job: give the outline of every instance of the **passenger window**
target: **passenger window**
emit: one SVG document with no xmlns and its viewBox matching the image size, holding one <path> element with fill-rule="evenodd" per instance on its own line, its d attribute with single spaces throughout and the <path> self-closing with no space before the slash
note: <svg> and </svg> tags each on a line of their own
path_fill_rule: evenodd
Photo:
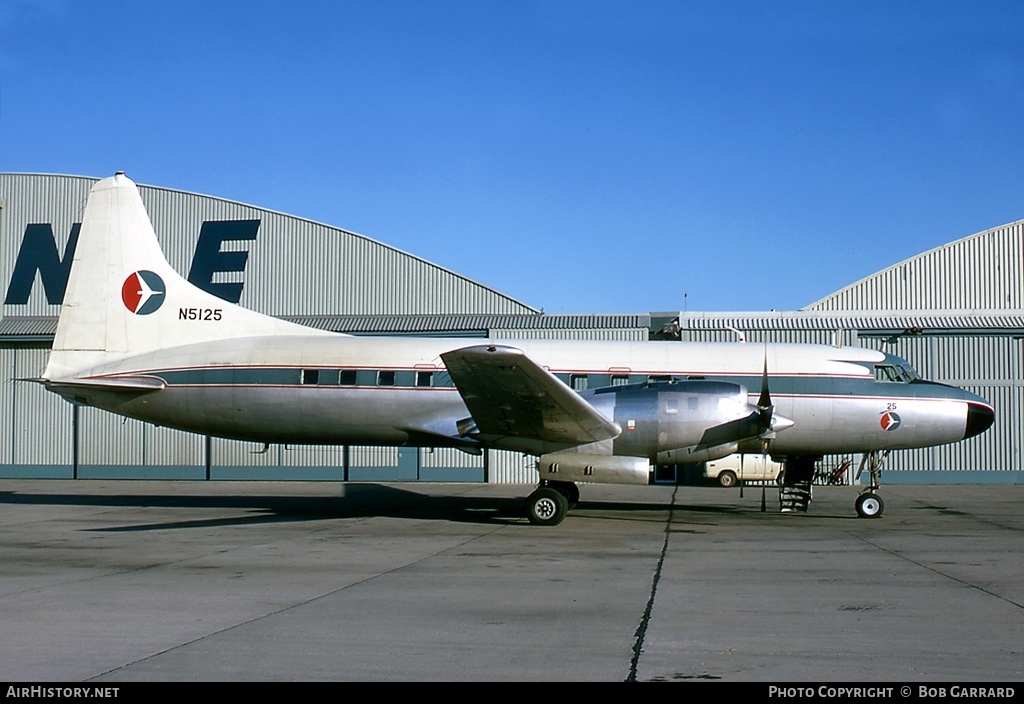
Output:
<svg viewBox="0 0 1024 704">
<path fill-rule="evenodd" d="M 377 386 L 395 386 L 395 372 L 391 370 L 382 370 L 378 372 L 377 381 Z"/>
<path fill-rule="evenodd" d="M 320 369 L 318 375 L 318 379 L 317 383 L 320 385 L 332 386 L 338 384 L 339 374 L 339 370 L 333 369 Z"/>
<path fill-rule="evenodd" d="M 342 385 L 355 385 L 357 382 L 357 375 L 356 370 L 341 370 L 339 382 Z"/>
<path fill-rule="evenodd" d="M 306 385 L 315 385 L 318 383 L 319 375 L 319 370 L 313 369 L 304 369 L 302 372 L 301 384 Z"/>
<path fill-rule="evenodd" d="M 433 372 L 429 371 L 418 371 L 416 374 L 416 387 L 431 387 L 433 384 Z"/>
<path fill-rule="evenodd" d="M 588 375 L 584 374 L 572 374 L 570 377 L 570 385 L 573 390 L 578 391 L 582 391 L 588 389 Z"/>
<path fill-rule="evenodd" d="M 629 382 L 629 375 L 612 375 L 610 386 L 618 386 L 627 385 Z"/>
</svg>

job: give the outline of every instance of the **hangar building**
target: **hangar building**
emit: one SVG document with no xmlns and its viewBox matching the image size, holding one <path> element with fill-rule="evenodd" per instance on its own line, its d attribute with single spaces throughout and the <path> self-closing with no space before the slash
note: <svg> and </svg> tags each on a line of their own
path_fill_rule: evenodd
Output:
<svg viewBox="0 0 1024 704">
<path fill-rule="evenodd" d="M 630 315 L 549 315 L 451 271 L 356 233 L 249 205 L 174 190 L 140 185 L 140 191 L 170 264 L 196 284 L 245 307 L 323 329 L 356 334 L 523 338 L 718 340 L 733 339 L 855 344 L 879 348 L 909 359 L 925 377 L 969 388 L 995 403 L 997 422 L 988 432 L 958 445 L 899 453 L 890 458 L 885 481 L 1021 482 L 1020 452 L 1024 390 L 1023 221 L 988 230 L 914 257 L 847 287 L 800 311 L 780 313 L 699 313 L 679 311 Z M 0 253 L 5 299 L 0 328 L 0 477 L 105 478 L 394 480 L 534 482 L 537 476 L 523 456 L 494 450 L 478 457 L 456 451 L 407 448 L 262 446 L 168 430 L 71 404 L 22 379 L 36 377 L 45 366 L 88 192 L 96 179 L 63 175 L 0 174 Z M 657 476 L 674 481 L 674 470 Z"/>
</svg>

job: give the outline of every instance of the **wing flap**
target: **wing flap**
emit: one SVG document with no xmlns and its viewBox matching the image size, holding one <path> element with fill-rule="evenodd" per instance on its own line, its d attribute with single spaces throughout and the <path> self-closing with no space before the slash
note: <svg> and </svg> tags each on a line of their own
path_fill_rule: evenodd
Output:
<svg viewBox="0 0 1024 704">
<path fill-rule="evenodd" d="M 501 446 L 528 451 L 558 446 L 567 447 L 614 438 L 621 434 L 621 428 L 601 414 L 569 387 L 529 358 L 522 350 L 507 346 L 481 345 L 451 351 L 440 355 L 475 423 L 474 435 L 482 440 Z"/>
</svg>

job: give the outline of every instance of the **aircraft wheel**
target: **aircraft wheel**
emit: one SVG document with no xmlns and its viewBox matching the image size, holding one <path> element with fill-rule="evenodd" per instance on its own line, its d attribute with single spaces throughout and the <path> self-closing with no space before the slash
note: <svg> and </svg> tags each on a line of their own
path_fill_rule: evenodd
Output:
<svg viewBox="0 0 1024 704">
<path fill-rule="evenodd" d="M 548 482 L 547 486 L 555 489 L 561 493 L 566 499 L 568 503 L 568 509 L 571 510 L 575 508 L 579 501 L 580 497 L 580 492 L 578 487 L 575 483 L 569 482 Z"/>
<path fill-rule="evenodd" d="M 730 471 L 724 471 L 718 475 L 718 480 L 720 485 L 727 488 L 736 486 L 738 482 L 736 474 Z"/>
<path fill-rule="evenodd" d="M 864 518 L 876 518 L 882 515 L 884 508 L 884 503 L 878 495 L 872 492 L 868 492 L 859 495 L 855 502 L 855 506 L 858 516 Z"/>
<path fill-rule="evenodd" d="M 562 493 L 553 488 L 545 486 L 537 489 L 527 497 L 527 516 L 532 525 L 552 526 L 560 524 L 564 519 L 568 511 L 568 500 Z"/>
</svg>

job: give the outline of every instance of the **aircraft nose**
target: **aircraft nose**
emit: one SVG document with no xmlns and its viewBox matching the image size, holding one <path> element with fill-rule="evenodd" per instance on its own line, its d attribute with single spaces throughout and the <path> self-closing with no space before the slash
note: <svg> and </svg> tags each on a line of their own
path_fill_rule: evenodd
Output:
<svg viewBox="0 0 1024 704">
<path fill-rule="evenodd" d="M 985 431 L 993 424 L 995 417 L 994 410 L 988 406 L 974 403 L 970 403 L 968 406 L 966 427 L 964 437 L 966 439 L 977 435 Z"/>
</svg>

